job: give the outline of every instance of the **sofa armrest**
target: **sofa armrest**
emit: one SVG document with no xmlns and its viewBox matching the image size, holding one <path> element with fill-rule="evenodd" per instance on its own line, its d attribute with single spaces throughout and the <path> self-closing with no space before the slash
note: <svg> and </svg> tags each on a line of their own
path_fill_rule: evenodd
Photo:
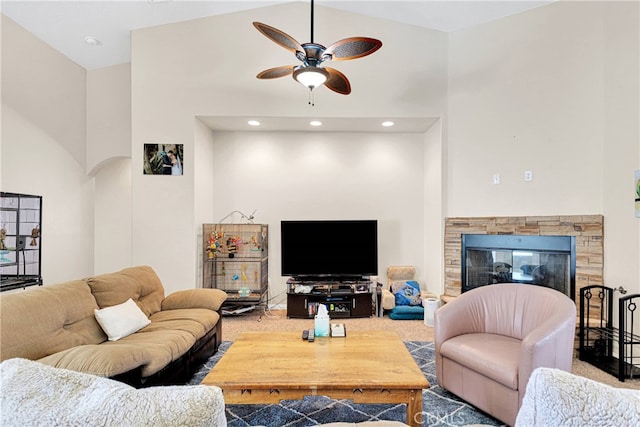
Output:
<svg viewBox="0 0 640 427">
<path fill-rule="evenodd" d="M 227 294 L 223 291 L 218 289 L 190 289 L 175 292 L 167 296 L 162 302 L 162 310 L 197 308 L 203 308 L 215 311 L 219 311 L 222 305 L 227 298 Z"/>
</svg>

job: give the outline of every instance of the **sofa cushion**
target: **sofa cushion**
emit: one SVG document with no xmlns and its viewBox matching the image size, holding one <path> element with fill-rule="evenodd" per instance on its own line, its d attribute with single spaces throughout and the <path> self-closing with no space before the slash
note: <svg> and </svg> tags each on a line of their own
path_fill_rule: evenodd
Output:
<svg viewBox="0 0 640 427">
<path fill-rule="evenodd" d="M 150 321 L 133 301 L 130 297 L 126 302 L 113 306 L 94 310 L 95 317 L 102 328 L 107 335 L 110 341 L 116 341 L 133 333 L 148 325 Z"/>
<path fill-rule="evenodd" d="M 224 399 L 220 388 L 213 386 L 175 386 L 153 387 L 138 390 L 119 382 L 83 373 L 54 368 L 23 359 L 11 359 L 0 364 L 0 379 L 3 389 L 0 399 L 1 407 L 0 426 L 31 426 L 35 425 L 52 426 L 156 426 L 160 427 L 187 426 L 226 426 Z"/>
<path fill-rule="evenodd" d="M 521 340 L 501 335 L 481 333 L 474 333 L 456 336 L 445 341 L 440 348 L 440 354 L 444 357 L 498 382 L 514 390 L 518 390 L 518 365 Z"/>
<path fill-rule="evenodd" d="M 162 330 L 178 330 L 191 333 L 196 340 L 202 338 L 209 331 L 214 328 L 220 319 L 219 313 L 206 309 L 186 309 L 166 310 L 158 312 L 151 316 L 151 324 L 139 332 L 144 333 Z"/>
<path fill-rule="evenodd" d="M 110 273 L 96 276 L 85 279 L 91 290 L 100 309 L 103 308 L 123 303 L 130 298 L 137 303 L 147 317 L 154 313 L 160 311 L 162 302 L 164 298 L 164 288 L 159 278 L 153 269 L 148 266 L 138 266 L 124 269 L 118 272 Z"/>
<path fill-rule="evenodd" d="M 145 354 L 148 358 L 148 363 L 142 366 L 142 378 L 155 374 L 171 362 L 177 359 L 186 353 L 195 343 L 196 339 L 190 331 L 185 331 L 178 329 L 168 329 L 146 330 L 146 328 L 136 333 L 128 336 L 116 342 L 105 342 L 100 346 L 108 348 L 112 346 L 127 345 L 137 349 L 143 349 Z"/>
<path fill-rule="evenodd" d="M 85 281 L 77 280 L 58 284 L 32 288 L 16 293 L 3 294 L 0 300 L 0 334 L 2 338 L 0 349 L 0 360 L 16 357 L 38 359 L 75 346 L 89 344 L 98 344 L 106 340 L 106 336 L 95 319 L 93 310 L 99 307 Z"/>
<path fill-rule="evenodd" d="M 112 377 L 126 373 L 137 368 L 151 364 L 153 356 L 153 352 L 148 351 L 143 347 L 139 345 L 122 344 L 122 340 L 114 342 L 105 341 L 102 345 L 85 345 L 73 347 L 37 360 L 39 362 L 54 367 L 89 373 L 104 377 Z M 107 347 L 107 343 L 114 344 Z"/>
<path fill-rule="evenodd" d="M 389 312 L 389 317 L 394 320 L 412 320 L 423 319 L 424 315 L 424 309 L 422 306 L 398 305 Z"/>
</svg>

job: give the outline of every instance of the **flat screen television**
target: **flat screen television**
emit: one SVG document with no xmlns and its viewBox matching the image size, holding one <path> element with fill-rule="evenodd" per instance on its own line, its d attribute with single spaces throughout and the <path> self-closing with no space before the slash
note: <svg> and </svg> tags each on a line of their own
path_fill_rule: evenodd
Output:
<svg viewBox="0 0 640 427">
<path fill-rule="evenodd" d="M 299 220 L 297 221 L 281 221 L 281 274 L 303 280 L 334 278 L 338 280 L 356 279 L 365 276 L 377 275 L 378 267 L 377 220 Z"/>
</svg>

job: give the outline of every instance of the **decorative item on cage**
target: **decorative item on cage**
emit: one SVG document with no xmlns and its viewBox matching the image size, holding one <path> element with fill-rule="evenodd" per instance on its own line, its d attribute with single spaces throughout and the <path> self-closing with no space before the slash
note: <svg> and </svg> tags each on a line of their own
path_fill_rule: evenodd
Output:
<svg viewBox="0 0 640 427">
<path fill-rule="evenodd" d="M 37 224 L 32 230 L 31 235 L 31 239 L 30 246 L 37 246 L 37 240 L 36 240 L 39 236 L 40 232 L 39 227 Z"/>
<path fill-rule="evenodd" d="M 251 235 L 251 243 L 252 247 L 251 248 L 252 251 L 261 251 L 262 249 L 262 245 L 257 235 L 253 235 L 252 237 Z"/>
<path fill-rule="evenodd" d="M 5 244 L 6 233 L 7 233 L 5 228 L 3 226 L 0 230 L 0 249 L 2 250 L 6 250 L 7 248 Z"/>
<path fill-rule="evenodd" d="M 221 240 L 223 237 L 223 233 L 214 230 L 210 233 L 208 245 L 207 249 L 209 260 L 215 257 L 217 252 L 219 252 L 221 248 Z"/>
<path fill-rule="evenodd" d="M 248 281 L 248 279 L 246 275 L 246 268 L 247 268 L 246 264 L 242 264 L 241 269 L 241 275 L 242 283 L 245 283 L 245 285 Z"/>
<path fill-rule="evenodd" d="M 240 247 L 242 244 L 242 242 L 240 238 L 236 236 L 232 236 L 227 239 L 226 245 L 227 243 L 227 249 L 228 257 L 230 258 L 234 258 L 238 250 L 238 244 L 240 241 Z"/>
</svg>

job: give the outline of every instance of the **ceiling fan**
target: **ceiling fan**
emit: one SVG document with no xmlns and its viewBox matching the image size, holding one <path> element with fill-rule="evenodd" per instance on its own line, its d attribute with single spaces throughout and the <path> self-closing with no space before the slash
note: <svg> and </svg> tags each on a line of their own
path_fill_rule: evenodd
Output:
<svg viewBox="0 0 640 427">
<path fill-rule="evenodd" d="M 280 30 L 259 22 L 253 22 L 254 27 L 268 38 L 277 44 L 295 54 L 296 58 L 301 61 L 302 65 L 281 66 L 268 69 L 261 72 L 255 77 L 259 79 L 269 79 L 278 78 L 290 75 L 297 81 L 310 89 L 310 96 L 313 89 L 323 84 L 331 90 L 340 94 L 347 95 L 351 92 L 351 87 L 348 79 L 344 74 L 333 68 L 320 66 L 325 62 L 350 60 L 360 58 L 372 54 L 382 46 L 382 41 L 373 38 L 363 37 L 351 37 L 340 40 L 331 45 L 327 48 L 321 44 L 315 43 L 313 39 L 314 29 L 314 1 L 311 0 L 311 42 L 301 44 L 292 37 Z M 309 103 L 313 105 L 311 99 Z"/>
</svg>

